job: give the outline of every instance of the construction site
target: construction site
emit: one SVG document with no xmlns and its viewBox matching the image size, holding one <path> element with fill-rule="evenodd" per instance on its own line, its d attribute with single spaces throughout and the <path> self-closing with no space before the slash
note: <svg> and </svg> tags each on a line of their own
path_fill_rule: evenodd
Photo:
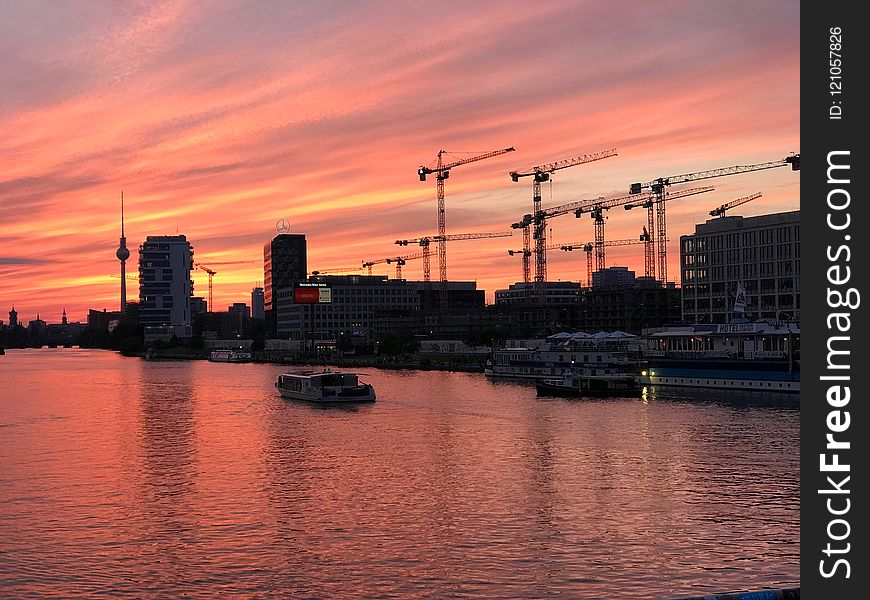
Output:
<svg viewBox="0 0 870 600">
<path fill-rule="evenodd" d="M 744 220 L 728 212 L 762 196 L 758 191 L 714 207 L 703 205 L 698 197 L 715 189 L 712 185 L 699 186 L 696 182 L 778 168 L 800 169 L 799 153 L 764 163 L 720 167 L 626 184 L 626 194 L 589 198 L 546 207 L 542 200 L 542 186 L 558 171 L 618 156 L 615 148 L 508 172 L 511 182 L 532 180 L 530 211 L 510 220 L 502 231 L 447 233 L 446 182 L 457 167 L 516 151 L 510 147 L 454 160 L 442 149 L 431 164 L 416 170 L 421 183 L 434 179 L 437 220 L 434 234 L 394 241 L 401 250 L 361 259 L 357 265 L 310 268 L 305 263 L 304 235 L 280 233 L 266 245 L 265 256 L 274 256 L 282 241 L 293 237 L 297 246 L 294 274 L 278 274 L 267 257 L 265 270 L 267 331 L 276 338 L 294 342 L 301 347 L 340 345 L 342 339 L 351 340 L 361 349 L 374 347 L 380 340 L 401 335 L 425 339 L 457 339 L 480 340 L 550 334 L 562 330 L 588 331 L 617 330 L 638 333 L 644 328 L 690 321 L 704 323 L 728 322 L 727 304 L 739 281 L 757 279 L 769 271 L 779 273 L 749 283 L 749 314 L 757 318 L 799 319 L 798 255 L 772 246 L 784 242 L 782 230 L 788 229 L 788 239 L 797 241 L 797 211 L 788 225 L 779 224 L 778 241 L 762 236 L 737 242 L 734 236 L 710 254 L 705 245 L 680 244 L 682 270 L 677 277 L 668 274 L 668 253 L 679 244 L 668 233 L 667 207 L 675 202 L 694 201 L 699 207 L 699 222 L 713 217 L 726 228 L 751 229 L 754 217 Z M 453 281 L 448 278 L 448 244 L 505 238 L 504 255 L 521 258 L 516 283 L 494 292 L 494 303 L 487 304 L 475 281 Z M 586 276 L 569 280 L 548 278 L 548 251 L 582 253 Z M 551 220 L 571 214 L 578 219 L 588 214 L 594 229 L 589 239 L 554 241 L 550 227 Z M 636 238 L 607 239 L 605 226 L 609 216 L 625 220 L 632 209 L 647 210 Z M 608 266 L 607 249 L 636 246 L 643 258 L 643 273 L 636 273 L 623 266 Z M 419 278 L 408 273 L 420 261 Z M 329 291 L 313 295 L 305 293 L 314 287 Z M 728 235 L 724 233 L 711 241 L 711 247 Z M 747 244 L 764 247 L 739 252 Z M 438 268 L 433 275 L 433 254 Z M 521 246 L 511 238 L 522 237 Z"/>
</svg>

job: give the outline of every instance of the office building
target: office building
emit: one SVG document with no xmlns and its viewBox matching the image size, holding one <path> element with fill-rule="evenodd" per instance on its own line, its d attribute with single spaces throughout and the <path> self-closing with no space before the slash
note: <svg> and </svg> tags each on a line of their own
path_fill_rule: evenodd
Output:
<svg viewBox="0 0 870 600">
<path fill-rule="evenodd" d="M 398 317 L 419 314 L 421 307 L 420 283 L 389 279 L 385 276 L 346 275 L 342 276 L 318 276 L 297 286 L 280 289 L 277 293 L 277 330 L 279 338 L 298 340 L 338 340 L 342 335 L 354 337 L 361 343 L 372 343 L 374 336 L 374 319 L 385 315 Z"/>
<path fill-rule="evenodd" d="M 614 266 L 592 272 L 592 288 L 605 287 L 620 287 L 633 286 L 636 282 L 635 272 L 628 269 L 628 267 L 618 266 Z"/>
<path fill-rule="evenodd" d="M 251 304 L 252 318 L 257 319 L 265 319 L 264 310 L 264 288 L 260 287 L 256 287 L 252 289 L 251 298 Z"/>
<path fill-rule="evenodd" d="M 800 210 L 752 217 L 729 216 L 711 219 L 702 224 L 696 225 L 694 234 L 680 236 L 680 247 L 683 320 L 688 323 L 728 323 L 734 312 L 734 303 L 738 283 L 742 283 L 746 293 L 745 317 L 751 319 L 770 318 L 786 320 L 800 320 Z"/>
<path fill-rule="evenodd" d="M 193 293 L 193 282 L 191 278 L 191 270 L 193 266 L 193 248 L 184 235 L 173 236 L 148 236 L 139 249 L 140 300 L 139 315 L 139 322 L 146 327 L 154 327 L 173 328 L 176 337 L 189 337 L 191 333 L 191 312 L 190 299 Z"/>
<path fill-rule="evenodd" d="M 296 284 L 305 280 L 307 276 L 307 246 L 305 234 L 279 234 L 264 245 L 264 314 L 267 324 L 267 331 L 273 334 L 277 333 L 277 291 L 283 289 L 292 289 Z"/>
<path fill-rule="evenodd" d="M 495 290 L 495 305 L 515 305 L 537 303 L 535 283 L 520 282 L 509 285 L 509 289 Z M 545 282 L 545 304 L 550 305 L 575 304 L 579 302 L 581 287 L 579 283 L 567 281 L 563 282 Z"/>
</svg>

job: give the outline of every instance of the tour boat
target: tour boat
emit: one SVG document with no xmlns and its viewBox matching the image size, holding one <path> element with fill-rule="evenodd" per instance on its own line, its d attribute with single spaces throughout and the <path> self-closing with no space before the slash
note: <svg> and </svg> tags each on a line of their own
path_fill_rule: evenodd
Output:
<svg viewBox="0 0 870 600">
<path fill-rule="evenodd" d="M 632 374 L 618 374 L 591 376 L 583 376 L 567 373 L 560 379 L 550 379 L 536 380 L 536 390 L 539 395 L 566 397 L 581 397 L 585 396 L 606 397 L 627 397 L 638 396 L 641 390 L 637 380 Z"/>
<path fill-rule="evenodd" d="M 335 372 L 327 369 L 321 372 L 286 373 L 279 376 L 275 386 L 283 398 L 322 403 L 353 402 L 375 402 L 376 395 L 372 385 L 360 382 L 356 373 L 349 373 Z"/>
<path fill-rule="evenodd" d="M 517 340 L 508 340 L 504 347 L 493 349 L 485 371 L 486 376 L 494 378 L 527 379 L 539 380 L 560 378 L 566 374 L 578 375 L 586 378 L 612 375 L 619 376 L 634 373 L 644 342 L 637 336 L 619 331 L 592 333 L 559 333 L 543 339 Z"/>
<path fill-rule="evenodd" d="M 231 362 L 235 363 L 252 362 L 252 356 L 250 352 L 227 350 L 213 350 L 208 359 L 213 362 Z"/>
</svg>

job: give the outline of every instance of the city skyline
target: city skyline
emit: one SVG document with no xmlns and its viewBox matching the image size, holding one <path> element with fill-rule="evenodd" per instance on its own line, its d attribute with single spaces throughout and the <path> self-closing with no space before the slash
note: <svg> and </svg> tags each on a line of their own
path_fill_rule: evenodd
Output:
<svg viewBox="0 0 870 600">
<path fill-rule="evenodd" d="M 615 147 L 619 156 L 558 172 L 544 189 L 544 206 L 627 191 L 631 182 L 698 170 L 781 159 L 799 149 L 799 7 L 789 2 L 633 4 L 631 12 L 589 3 L 544 3 L 530 16 L 521 3 L 467 8 L 448 2 L 440 15 L 451 26 L 437 29 L 417 12 L 376 3 L 346 5 L 339 12 L 309 6 L 164 3 L 141 10 L 112 4 L 26 4 L 3 9 L 4 79 L 10 81 L 0 122 L 9 134 L 0 146 L 0 303 L 17 306 L 21 321 L 66 310 L 75 321 L 92 308 L 115 310 L 118 300 L 119 193 L 124 189 L 126 238 L 134 249 L 149 235 L 185 234 L 195 246 L 197 262 L 255 261 L 221 267 L 213 282 L 216 307 L 244 301 L 263 278 L 262 249 L 282 217 L 308 238 L 309 271 L 404 253 L 393 241 L 436 233 L 435 183 L 418 181 L 416 168 L 431 163 L 439 150 L 480 152 L 513 145 L 518 151 L 457 169 L 447 183 L 447 232 L 503 231 L 531 209 L 531 184 L 510 182 L 508 171 Z M 784 168 L 712 181 L 716 191 L 669 205 L 669 275 L 679 280 L 677 240 L 719 204 L 760 190 L 764 196 L 735 212 L 746 216 L 799 209 L 799 175 Z M 505 251 L 522 246 L 521 235 L 513 238 L 454 243 L 447 249 L 450 280 L 476 280 L 491 302 L 494 291 L 522 279 L 520 260 Z M 550 280 L 585 280 L 585 258 L 577 253 L 550 252 Z M 591 219 L 568 216 L 550 222 L 555 242 L 591 240 Z M 646 214 L 613 210 L 607 228 L 608 239 L 636 237 Z M 642 248 L 608 249 L 608 264 L 643 271 Z M 197 269 L 195 295 L 206 295 L 207 274 Z M 404 277 L 421 280 L 420 262 L 408 262 Z M 393 274 L 384 264 L 378 274 Z"/>
</svg>

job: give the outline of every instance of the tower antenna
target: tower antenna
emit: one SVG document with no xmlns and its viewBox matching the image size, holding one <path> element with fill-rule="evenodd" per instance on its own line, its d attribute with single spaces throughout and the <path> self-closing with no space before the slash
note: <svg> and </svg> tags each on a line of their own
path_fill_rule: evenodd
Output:
<svg viewBox="0 0 870 600">
<path fill-rule="evenodd" d="M 119 242 L 119 246 L 116 252 L 116 256 L 119 260 L 121 269 L 120 274 L 121 281 L 120 298 L 120 311 L 123 313 L 126 309 L 126 269 L 125 261 L 130 257 L 130 252 L 126 245 L 126 240 L 124 226 L 124 204 L 123 191 L 121 191 L 121 234 Z"/>
</svg>

